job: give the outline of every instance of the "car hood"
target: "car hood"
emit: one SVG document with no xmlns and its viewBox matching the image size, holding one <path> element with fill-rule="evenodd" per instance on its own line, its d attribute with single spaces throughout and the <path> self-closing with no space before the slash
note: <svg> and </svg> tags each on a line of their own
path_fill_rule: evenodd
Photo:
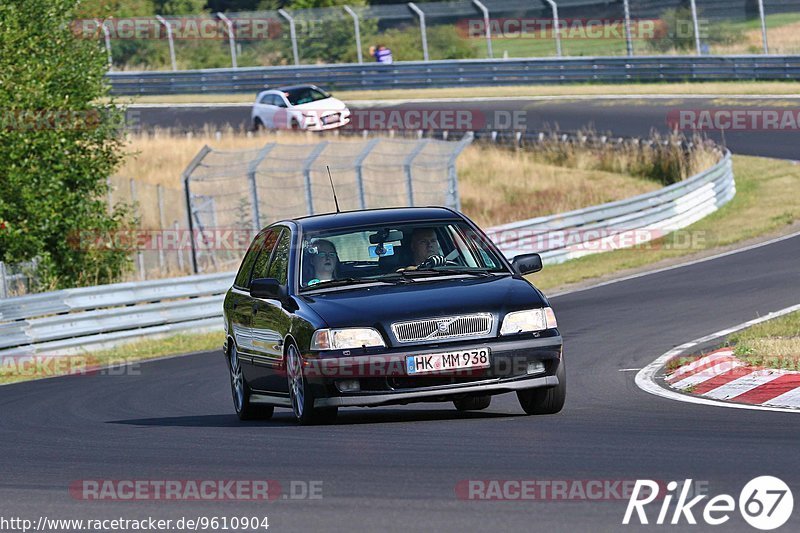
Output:
<svg viewBox="0 0 800 533">
<path fill-rule="evenodd" d="M 346 107 L 343 102 L 335 98 L 328 98 L 293 106 L 292 109 L 307 110 L 342 110 Z"/>
<path fill-rule="evenodd" d="M 374 327 L 387 334 L 391 324 L 398 321 L 483 312 L 492 312 L 498 320 L 508 312 L 521 309 L 542 307 L 548 305 L 541 293 L 523 279 L 504 275 L 489 277 L 462 277 L 440 280 L 428 279 L 402 284 L 356 288 L 322 293 L 304 297 L 307 304 L 331 327 Z"/>
</svg>

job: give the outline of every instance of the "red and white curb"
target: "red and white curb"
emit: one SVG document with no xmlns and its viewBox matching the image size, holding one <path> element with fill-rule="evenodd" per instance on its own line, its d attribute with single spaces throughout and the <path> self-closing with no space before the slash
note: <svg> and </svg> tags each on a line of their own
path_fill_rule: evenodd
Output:
<svg viewBox="0 0 800 533">
<path fill-rule="evenodd" d="M 732 348 L 724 348 L 703 356 L 692 362 L 681 366 L 666 376 L 665 381 L 672 388 L 686 393 L 713 399 L 749 404 L 800 409 L 800 372 L 782 370 L 751 366 L 734 356 Z"/>
<path fill-rule="evenodd" d="M 640 389 L 654 395 L 688 403 L 730 408 L 800 413 L 800 373 L 749 367 L 733 356 L 730 350 L 719 350 L 680 368 L 668 375 L 662 385 L 657 378 L 669 361 L 688 352 L 693 348 L 762 322 L 800 310 L 800 304 L 798 304 L 714 333 L 676 347 L 662 355 L 637 373 L 635 383 Z M 678 391 L 689 389 L 691 394 Z"/>
</svg>

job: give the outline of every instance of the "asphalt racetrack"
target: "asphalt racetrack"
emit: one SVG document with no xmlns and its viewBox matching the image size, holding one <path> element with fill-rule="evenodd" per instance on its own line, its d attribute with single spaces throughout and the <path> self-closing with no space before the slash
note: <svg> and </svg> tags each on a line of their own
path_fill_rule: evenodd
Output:
<svg viewBox="0 0 800 533">
<path fill-rule="evenodd" d="M 800 159 L 800 127 L 791 128 L 792 122 L 783 122 L 783 127 L 771 128 L 756 121 L 754 129 L 746 117 L 739 128 L 720 130 L 712 126 L 727 126 L 729 121 L 713 118 L 711 130 L 699 114 L 704 111 L 725 113 L 769 110 L 777 112 L 782 120 L 784 112 L 793 112 L 796 126 L 800 98 L 732 97 L 706 98 L 657 98 L 569 97 L 555 99 L 545 98 L 393 103 L 360 102 L 350 106 L 354 109 L 411 110 L 466 110 L 474 117 L 471 129 L 479 131 L 511 131 L 516 125 L 535 132 L 546 130 L 576 131 L 590 126 L 599 133 L 611 132 L 618 137 L 648 137 L 653 130 L 663 133 L 671 131 L 676 123 L 681 126 L 680 111 L 692 113 L 694 118 L 683 122 L 683 126 L 697 125 L 706 136 L 724 144 L 734 153 L 786 159 Z M 201 131 L 208 125 L 214 128 L 234 127 L 238 129 L 249 127 L 251 104 L 217 106 L 212 104 L 196 107 L 190 105 L 170 106 L 155 106 L 142 104 L 129 108 L 127 120 L 130 127 L 139 130 L 151 130 L 155 128 L 169 128 L 175 131 Z M 683 133 L 690 134 L 694 131 L 684 127 Z M 370 127 L 368 116 L 363 123 Z"/>
<path fill-rule="evenodd" d="M 795 489 L 800 488 L 800 420 L 796 414 L 742 410 L 694 405 L 649 395 L 634 385 L 635 372 L 674 346 L 800 302 L 800 235 L 767 245 L 678 268 L 552 298 L 564 339 L 569 386 L 566 408 L 558 416 L 524 417 L 514 395 L 496 396 L 487 411 L 460 414 L 449 404 L 420 404 L 400 407 L 342 409 L 336 426 L 298 427 L 287 409 L 279 409 L 271 422 L 239 423 L 233 412 L 226 366 L 221 351 L 143 363 L 126 374 L 65 377 L 0 387 L 0 499 L 3 516 L 65 518 L 147 518 L 269 516 L 270 531 L 595 531 L 709 530 L 707 525 L 621 526 L 628 499 L 613 497 L 570 501 L 466 499 L 458 488 L 472 480 L 598 481 L 608 484 L 646 478 L 664 483 L 692 478 L 711 494 L 738 494 L 746 482 L 759 475 L 776 475 Z M 275 480 L 282 489 L 276 501 L 86 501 L 69 488 L 82 480 Z M 620 135 L 644 134 L 664 116 L 665 103 L 626 107 L 624 113 L 607 102 L 539 103 L 532 112 L 538 121 L 558 122 L 561 129 L 575 129 L 589 122 Z M 795 159 L 797 138 L 782 132 L 726 137 L 734 152 Z M 138 108 L 143 123 L 185 121 L 185 110 L 152 112 Z M 244 109 L 204 110 L 204 121 L 234 120 Z M 720 531 L 754 531 L 736 512 Z M 661 505 L 653 504 L 647 514 L 653 522 Z M 798 530 L 796 515 L 782 530 Z M 317 487 L 316 498 L 308 499 L 308 486 Z"/>
<path fill-rule="evenodd" d="M 136 375 L 67 377 L 0 387 L 0 434 L 2 441 L 0 496 L 4 509 L 19 516 L 71 518 L 153 516 L 157 517 L 267 515 L 274 531 L 366 530 L 379 531 L 615 531 L 644 528 L 620 525 L 628 501 L 614 498 L 602 501 L 482 501 L 458 498 L 455 487 L 466 480 L 630 480 L 646 478 L 665 482 L 690 478 L 701 482 L 711 494 L 738 494 L 745 482 L 759 475 L 777 475 L 794 488 L 800 486 L 800 462 L 796 460 L 800 430 L 796 414 L 747 411 L 687 404 L 645 394 L 634 385 L 635 372 L 671 347 L 800 301 L 800 236 L 704 262 L 553 298 L 564 337 L 569 386 L 566 409 L 558 416 L 524 417 L 514 395 L 497 396 L 487 411 L 462 415 L 448 404 L 342 410 L 336 426 L 298 427 L 284 408 L 270 422 L 240 423 L 233 414 L 225 362 L 220 351 L 141 364 Z M 279 481 L 286 497 L 270 502 L 81 501 L 68 491 L 71 484 L 84 479 L 266 479 Z M 321 499 L 296 500 L 288 487 L 295 482 L 322 482 Z M 724 530 L 753 531 L 739 515 L 733 515 Z"/>
</svg>

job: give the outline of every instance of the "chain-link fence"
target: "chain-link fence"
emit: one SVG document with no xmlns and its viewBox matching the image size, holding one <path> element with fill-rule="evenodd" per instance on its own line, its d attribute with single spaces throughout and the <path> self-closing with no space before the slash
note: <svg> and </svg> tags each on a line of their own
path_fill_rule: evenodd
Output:
<svg viewBox="0 0 800 533">
<path fill-rule="evenodd" d="M 474 138 L 468 133 L 459 141 L 445 141 L 427 138 L 405 139 L 378 138 L 331 141 L 325 140 L 307 144 L 286 144 L 268 143 L 259 149 L 236 151 L 217 151 L 204 146 L 183 174 L 191 219 L 191 229 L 198 237 L 192 250 L 194 271 L 203 272 L 236 268 L 253 232 L 275 220 L 336 211 L 327 169 L 329 168 L 341 211 L 398 206 L 443 205 L 459 209 L 456 167 L 456 158 Z"/>
<path fill-rule="evenodd" d="M 800 22 L 800 0 L 455 0 L 443 2 L 426 2 L 269 11 L 261 11 L 128 19 L 86 20 L 75 22 L 83 35 L 106 41 L 114 68 L 126 70 L 157 69 L 182 69 L 376 62 L 376 49 L 385 45 L 394 61 L 416 61 L 446 59 L 570 56 L 601 56 L 697 53 L 710 54 L 763 53 L 769 40 L 768 53 L 781 54 L 800 53 L 800 40 L 796 37 Z"/>
</svg>

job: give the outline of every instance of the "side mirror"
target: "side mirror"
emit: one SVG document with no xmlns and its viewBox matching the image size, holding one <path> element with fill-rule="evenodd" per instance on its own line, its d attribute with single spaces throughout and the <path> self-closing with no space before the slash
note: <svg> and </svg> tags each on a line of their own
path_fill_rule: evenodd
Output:
<svg viewBox="0 0 800 533">
<path fill-rule="evenodd" d="M 542 270 L 543 266 L 541 256 L 537 253 L 531 253 L 527 254 L 524 254 L 514 257 L 512 261 L 512 266 L 519 274 L 524 275 L 534 273 Z"/>
<path fill-rule="evenodd" d="M 259 278 L 252 280 L 250 288 L 250 295 L 255 298 L 276 299 L 281 300 L 285 294 L 285 288 L 279 283 L 277 279 L 271 278 Z"/>
</svg>

